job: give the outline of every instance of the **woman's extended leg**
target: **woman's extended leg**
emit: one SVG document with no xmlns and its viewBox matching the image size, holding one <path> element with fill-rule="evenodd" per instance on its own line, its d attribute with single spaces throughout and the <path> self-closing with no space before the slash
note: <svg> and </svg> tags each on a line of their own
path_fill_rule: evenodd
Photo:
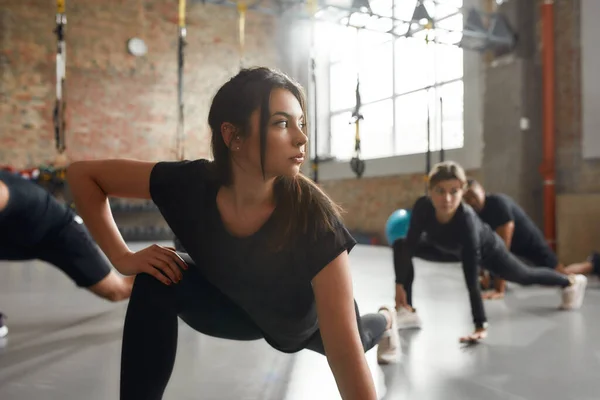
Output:
<svg viewBox="0 0 600 400">
<path fill-rule="evenodd" d="M 378 362 L 384 364 L 395 362 L 400 354 L 400 339 L 397 330 L 396 316 L 394 310 L 389 307 L 382 307 L 377 314 L 368 314 L 361 316 L 358 306 L 355 301 L 355 309 L 358 328 L 363 348 L 365 352 L 371 349 L 379 343 L 378 356 Z M 306 345 L 306 348 L 319 353 L 325 355 L 325 351 L 320 332 L 321 331 L 317 331 Z"/>
<path fill-rule="evenodd" d="M 553 286 L 563 288 L 563 302 L 560 308 L 567 309 L 572 309 L 579 308 L 583 301 L 587 284 L 587 278 L 582 275 L 567 275 L 560 273 L 553 269 L 548 268 L 530 267 L 506 250 L 492 259 L 485 261 L 485 267 L 495 274 L 505 280 L 527 286 L 532 285 Z"/>
</svg>

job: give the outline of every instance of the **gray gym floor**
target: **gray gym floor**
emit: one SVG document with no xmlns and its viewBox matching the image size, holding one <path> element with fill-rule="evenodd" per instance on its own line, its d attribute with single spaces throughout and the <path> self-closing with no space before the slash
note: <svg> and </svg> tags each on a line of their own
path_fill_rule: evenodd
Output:
<svg viewBox="0 0 600 400">
<path fill-rule="evenodd" d="M 556 289 L 510 287 L 506 299 L 485 303 L 492 330 L 484 344 L 466 348 L 459 345 L 458 338 L 472 329 L 465 287 L 458 264 L 436 264 L 417 261 L 416 305 L 424 322 L 423 330 L 403 332 L 403 361 L 399 364 L 381 368 L 376 364 L 375 349 L 366 354 L 381 398 L 429 400 L 503 399 L 518 400 L 591 400 L 600 398 L 600 286 L 596 280 L 590 280 L 584 307 L 576 312 L 562 312 L 555 309 L 561 299 Z M 96 400 L 117 399 L 121 330 L 127 303 L 111 304 L 77 288 L 58 271 L 40 262 L 14 263 L 2 262 L 0 266 L 0 309 L 8 316 L 9 336 L 0 343 L 0 399 L 5 400 Z M 325 357 L 306 351 L 291 356 L 273 351 L 264 341 L 239 343 L 211 338 L 198 334 L 181 323 L 177 362 L 164 399 L 301 400 L 340 399 Z M 393 302 L 393 274 L 390 248 L 358 246 L 351 255 L 356 294 L 362 313 L 375 312 L 380 304 Z"/>
</svg>

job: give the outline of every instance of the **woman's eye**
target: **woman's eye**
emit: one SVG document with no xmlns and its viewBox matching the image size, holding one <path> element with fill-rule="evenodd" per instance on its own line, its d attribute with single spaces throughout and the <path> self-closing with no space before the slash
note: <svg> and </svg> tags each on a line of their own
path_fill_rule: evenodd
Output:
<svg viewBox="0 0 600 400">
<path fill-rule="evenodd" d="M 277 125 L 281 127 L 282 128 L 287 128 L 287 121 L 279 121 L 274 124 Z"/>
</svg>

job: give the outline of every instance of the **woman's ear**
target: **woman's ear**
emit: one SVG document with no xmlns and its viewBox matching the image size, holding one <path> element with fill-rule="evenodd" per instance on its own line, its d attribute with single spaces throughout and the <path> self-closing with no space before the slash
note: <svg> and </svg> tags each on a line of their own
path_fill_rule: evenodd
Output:
<svg viewBox="0 0 600 400">
<path fill-rule="evenodd" d="M 224 142 L 230 151 L 236 151 L 240 149 L 241 143 L 241 138 L 239 134 L 239 130 L 232 124 L 228 122 L 226 122 L 221 125 L 221 132 Z"/>
</svg>

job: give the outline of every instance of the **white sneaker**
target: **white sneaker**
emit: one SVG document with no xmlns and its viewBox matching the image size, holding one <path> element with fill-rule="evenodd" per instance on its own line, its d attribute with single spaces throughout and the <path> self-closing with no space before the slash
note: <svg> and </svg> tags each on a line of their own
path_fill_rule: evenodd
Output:
<svg viewBox="0 0 600 400">
<path fill-rule="evenodd" d="M 6 337 L 8 333 L 8 329 L 6 325 L 5 324 L 5 318 L 3 314 L 1 312 L 0 314 L 0 338 Z"/>
<path fill-rule="evenodd" d="M 403 307 L 402 307 L 396 311 L 397 316 L 398 328 L 399 330 L 408 329 L 420 329 L 422 324 L 421 320 L 417 313 L 409 310 Z"/>
<path fill-rule="evenodd" d="M 377 360 L 379 364 L 389 364 L 398 362 L 401 354 L 400 337 L 398 331 L 398 325 L 396 315 L 393 307 L 382 306 L 379 311 L 386 309 L 392 317 L 392 323 L 390 328 L 385 331 L 378 345 L 377 352 Z"/>
<path fill-rule="evenodd" d="M 560 308 L 564 310 L 568 310 L 579 309 L 582 305 L 585 294 L 585 290 L 587 285 L 587 277 L 579 274 L 574 276 L 575 282 L 574 284 L 563 289 L 562 294 L 562 303 Z"/>
</svg>

